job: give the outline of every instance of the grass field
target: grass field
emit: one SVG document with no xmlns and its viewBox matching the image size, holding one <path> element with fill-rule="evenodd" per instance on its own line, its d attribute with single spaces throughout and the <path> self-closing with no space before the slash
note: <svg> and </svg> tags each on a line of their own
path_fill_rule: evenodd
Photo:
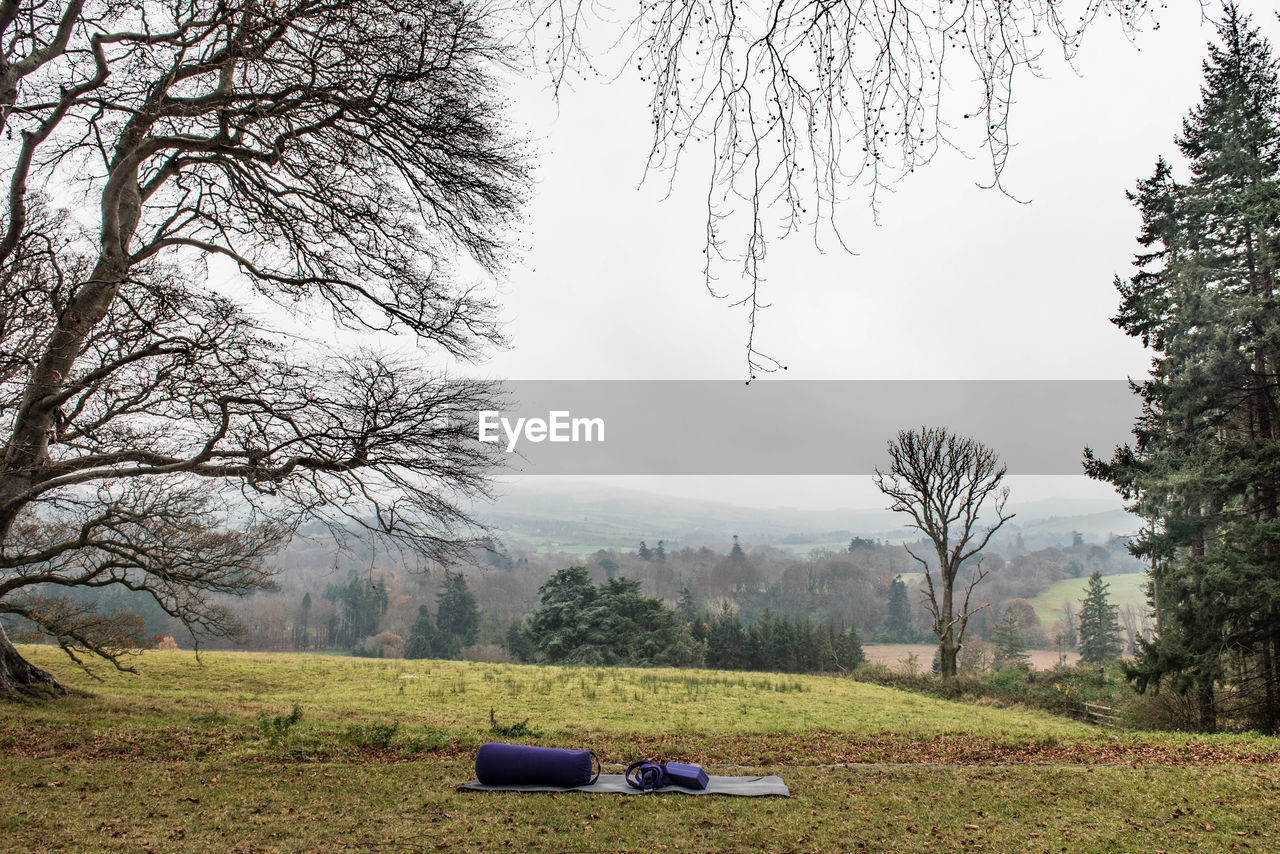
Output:
<svg viewBox="0 0 1280 854">
<path fill-rule="evenodd" d="M 1081 602 L 1085 596 L 1088 581 L 1086 577 L 1059 580 L 1047 590 L 1029 601 L 1036 611 L 1043 625 L 1047 627 L 1060 617 L 1064 603 L 1071 602 L 1075 613 L 1079 613 Z M 1122 608 L 1129 604 L 1143 612 L 1147 609 L 1146 592 L 1147 575 L 1141 572 L 1104 576 L 1103 580 L 1108 586 L 1108 600 L 1111 604 Z"/>
<path fill-rule="evenodd" d="M 147 652 L 138 658 L 139 675 L 113 674 L 96 683 L 59 661 L 55 649 L 26 647 L 23 653 L 56 670 L 77 693 L 40 704 L 0 703 L 0 851 L 721 851 L 1280 851 L 1280 739 L 1251 736 L 1185 736 L 1111 732 L 1032 712 L 944 702 L 840 678 L 664 670 L 614 670 L 235 653 L 208 654 L 201 665 L 187 652 Z M 487 739 L 594 748 L 611 771 L 638 757 L 700 762 L 713 774 L 780 773 L 794 792 L 790 799 L 693 798 L 681 796 L 460 794 L 453 787 L 471 778 L 474 750 Z M 493 736 L 491 717 L 500 726 L 524 724 L 534 737 Z M 301 716 L 290 726 L 287 715 L 296 704 Z"/>
</svg>

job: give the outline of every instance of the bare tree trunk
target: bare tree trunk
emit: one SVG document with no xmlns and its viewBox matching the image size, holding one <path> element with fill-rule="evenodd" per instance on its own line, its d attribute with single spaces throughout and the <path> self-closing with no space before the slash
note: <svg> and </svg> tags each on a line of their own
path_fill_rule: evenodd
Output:
<svg viewBox="0 0 1280 854">
<path fill-rule="evenodd" d="M 30 696 L 38 696 L 52 694 L 65 694 L 66 690 L 51 674 L 32 665 L 23 658 L 9 640 L 2 626 L 0 626 L 0 698 L 18 693 Z"/>
<path fill-rule="evenodd" d="M 1201 730 L 1211 733 L 1217 730 L 1217 721 L 1214 688 L 1212 684 L 1207 685 L 1201 684 L 1196 689 L 1195 694 L 1199 718 L 1199 726 Z"/>
<path fill-rule="evenodd" d="M 1273 638 L 1266 638 L 1261 645 L 1262 651 L 1262 664 L 1264 683 L 1265 711 L 1264 732 L 1274 735 L 1280 727 L 1280 700 L 1277 695 L 1276 663 L 1276 657 L 1273 653 Z M 1274 615 L 1271 622 L 1274 626 Z M 1274 608 L 1270 611 L 1274 614 Z"/>
<path fill-rule="evenodd" d="M 952 624 L 953 614 L 953 587 L 954 579 L 952 578 L 945 584 L 940 622 L 944 629 L 939 641 L 940 676 L 945 680 L 955 680 L 958 670 L 957 664 L 958 650 L 955 634 L 955 628 Z"/>
<path fill-rule="evenodd" d="M 958 654 L 960 647 L 955 642 L 951 632 L 940 642 L 940 674 L 944 680 L 956 680 L 958 672 Z"/>
</svg>

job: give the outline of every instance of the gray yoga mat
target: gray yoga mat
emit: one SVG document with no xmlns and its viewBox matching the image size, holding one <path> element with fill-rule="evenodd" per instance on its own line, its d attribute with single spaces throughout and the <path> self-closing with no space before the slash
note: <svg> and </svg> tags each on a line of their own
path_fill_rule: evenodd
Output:
<svg viewBox="0 0 1280 854">
<path fill-rule="evenodd" d="M 696 790 L 675 786 L 668 786 L 648 791 L 642 791 L 629 786 L 623 774 L 600 774 L 595 783 L 577 787 L 562 787 L 539 785 L 485 785 L 476 780 L 457 787 L 459 792 L 480 792 L 503 791 L 528 792 L 574 792 L 628 794 L 663 794 L 674 793 L 688 795 L 773 796 L 790 797 L 790 791 L 780 776 L 710 776 L 706 790 Z"/>
</svg>

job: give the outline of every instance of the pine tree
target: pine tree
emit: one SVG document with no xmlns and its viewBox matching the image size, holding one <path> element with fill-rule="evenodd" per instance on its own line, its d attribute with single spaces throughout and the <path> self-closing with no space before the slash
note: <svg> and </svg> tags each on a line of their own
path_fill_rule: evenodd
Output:
<svg viewBox="0 0 1280 854">
<path fill-rule="evenodd" d="M 1078 648 L 1083 661 L 1094 664 L 1102 664 L 1118 657 L 1124 648 L 1119 634 L 1121 627 L 1118 619 L 1119 607 L 1109 603 L 1107 593 L 1109 585 L 1104 582 L 1099 572 L 1094 571 L 1088 579 L 1086 595 L 1081 604 L 1078 633 Z"/>
<path fill-rule="evenodd" d="M 418 613 L 418 617 L 411 631 L 405 647 L 404 655 L 406 659 L 424 659 L 437 657 L 437 651 L 441 645 L 440 638 L 426 605 L 420 605 Z"/>
<path fill-rule="evenodd" d="M 994 668 L 998 670 L 1015 667 L 1028 667 L 1030 659 L 1026 652 L 1026 642 L 1020 630 L 1017 616 L 1014 610 L 1010 608 L 1005 610 L 1002 619 L 995 627 L 992 637 L 992 641 L 996 649 L 995 653 Z"/>
<path fill-rule="evenodd" d="M 911 643 L 918 639 L 918 634 L 912 622 L 908 591 L 905 583 L 899 575 L 891 582 L 887 616 L 881 634 L 884 643 Z"/>
<path fill-rule="evenodd" d="M 701 663 L 702 650 L 679 615 L 660 600 L 643 596 L 637 579 L 615 578 L 598 587 L 591 582 L 585 567 L 571 567 L 557 571 L 539 590 L 542 604 L 529 617 L 526 629 L 512 629 L 508 635 L 508 646 L 514 650 L 520 647 L 525 635 L 531 641 L 535 660 L 556 663 L 595 665 L 686 666 Z"/>
<path fill-rule="evenodd" d="M 475 644 L 479 626 L 480 614 L 476 599 L 468 585 L 465 576 L 457 573 L 446 573 L 445 583 L 438 595 L 437 602 L 436 628 L 440 638 L 439 657 L 455 657 L 462 648 Z"/>
<path fill-rule="evenodd" d="M 1178 182 L 1172 165 L 1160 158 L 1152 176 L 1129 195 L 1143 216 L 1135 273 L 1127 283 L 1116 282 L 1123 301 L 1114 322 L 1153 351 L 1152 376 L 1138 388 L 1143 407 L 1133 446 L 1119 448 L 1109 462 L 1089 457 L 1085 466 L 1090 475 L 1112 483 L 1147 524 L 1132 550 L 1150 561 L 1152 606 L 1157 620 L 1154 640 L 1139 642 L 1135 663 L 1126 671 L 1142 690 L 1167 686 L 1194 699 L 1202 729 L 1217 728 L 1219 687 L 1228 684 L 1245 703 L 1235 714 L 1272 733 L 1280 726 L 1280 466 L 1280 307 L 1275 290 L 1280 242 L 1280 89 L 1270 46 L 1234 5 L 1228 5 L 1205 64 L 1201 102 L 1186 119 L 1177 145 L 1190 166 L 1190 181 Z"/>
<path fill-rule="evenodd" d="M 746 634 L 740 619 L 737 614 L 731 611 L 726 605 L 720 613 L 714 617 L 708 628 L 706 643 L 706 662 L 708 667 L 719 669 L 745 669 L 749 666 L 746 651 Z"/>
<path fill-rule="evenodd" d="M 698 614 L 696 601 L 694 596 L 688 585 L 682 587 L 676 609 L 686 623 L 691 624 L 696 622 Z"/>
</svg>

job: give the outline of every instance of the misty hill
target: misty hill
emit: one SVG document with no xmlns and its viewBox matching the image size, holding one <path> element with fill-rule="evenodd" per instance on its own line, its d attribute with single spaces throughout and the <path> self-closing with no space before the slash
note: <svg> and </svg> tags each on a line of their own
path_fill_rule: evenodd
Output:
<svg viewBox="0 0 1280 854">
<path fill-rule="evenodd" d="M 504 485 L 495 502 L 475 508 L 476 516 L 506 539 L 523 541 L 535 549 L 553 548 L 565 552 L 589 552 L 600 548 L 633 549 L 641 539 L 652 544 L 661 539 L 674 546 L 722 546 L 736 535 L 748 543 L 767 544 L 802 551 L 816 547 L 840 547 L 853 537 L 890 540 L 915 539 L 917 534 L 904 528 L 901 516 L 884 509 L 866 508 L 800 509 L 792 507 L 763 508 L 668 496 L 610 485 L 531 479 Z M 1019 515 L 1001 533 L 1011 550 L 1021 534 L 1024 547 L 1066 544 L 1076 531 L 1092 542 L 1106 541 L 1111 535 L 1128 535 L 1138 528 L 1135 518 L 1124 511 L 1118 501 L 1090 499 L 1046 499 L 1009 506 Z"/>
</svg>

